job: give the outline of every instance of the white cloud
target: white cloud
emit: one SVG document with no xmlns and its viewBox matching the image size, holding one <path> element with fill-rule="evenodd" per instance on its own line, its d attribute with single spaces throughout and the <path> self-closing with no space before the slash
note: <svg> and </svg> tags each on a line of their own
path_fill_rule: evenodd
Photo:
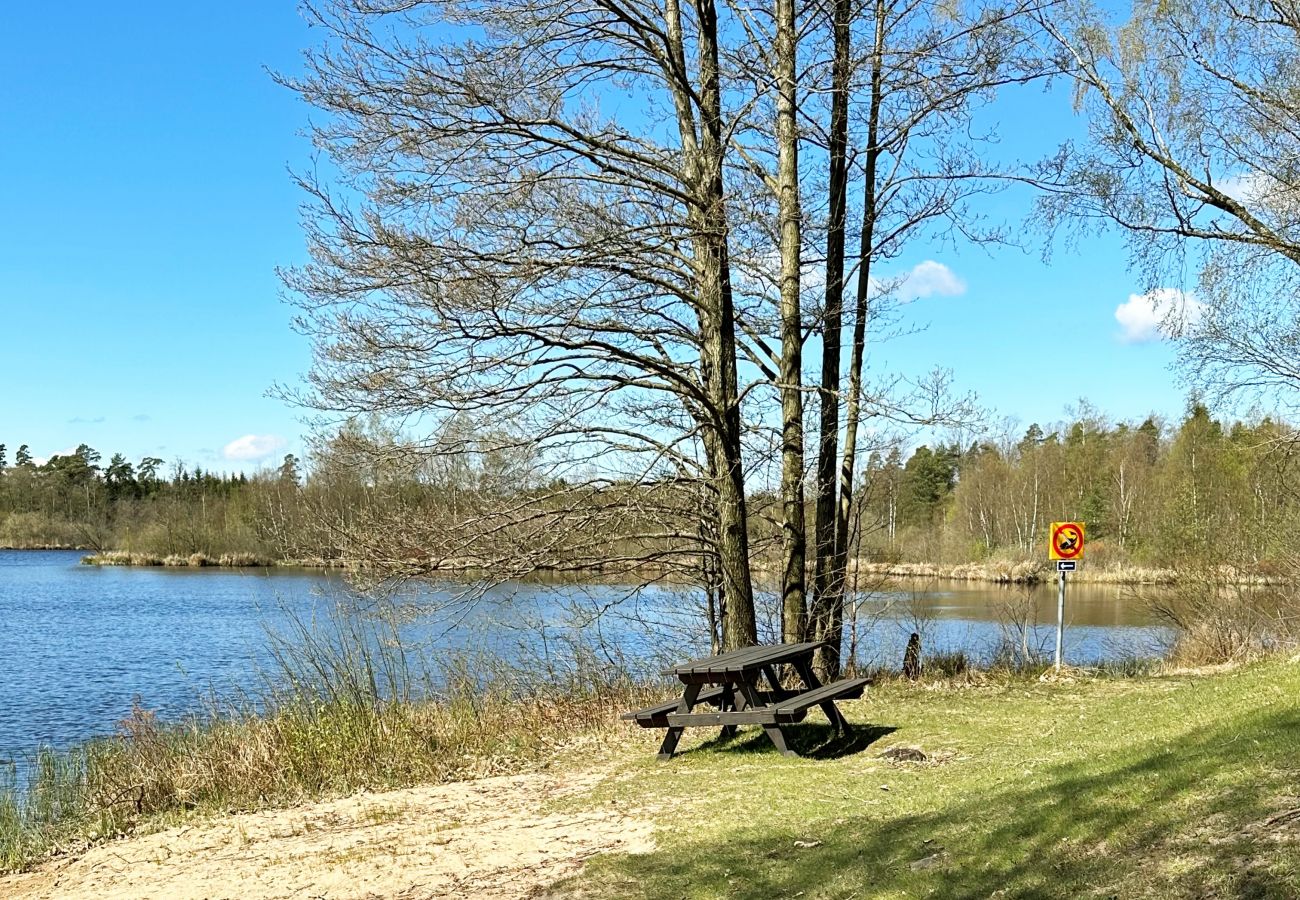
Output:
<svg viewBox="0 0 1300 900">
<path fill-rule="evenodd" d="M 222 455 L 226 460 L 237 461 L 255 461 L 267 458 L 286 446 L 287 442 L 284 438 L 276 435 L 265 435 L 247 434 L 229 443 L 223 448 Z"/>
<path fill-rule="evenodd" d="M 1192 295 L 1174 288 L 1157 288 L 1146 294 L 1131 294 L 1127 301 L 1117 306 L 1113 315 L 1122 328 L 1118 338 L 1125 343 L 1141 343 L 1182 336 L 1203 318 L 1205 306 Z"/>
<path fill-rule="evenodd" d="M 959 296 L 965 293 L 967 286 L 947 265 L 931 260 L 926 260 L 916 265 L 903 275 L 873 281 L 872 290 L 873 295 L 892 293 L 902 304 L 933 296 Z"/>
<path fill-rule="evenodd" d="M 31 460 L 32 464 L 38 467 L 46 465 L 53 457 L 68 457 L 76 455 L 77 447 L 69 447 L 46 456 L 33 456 Z"/>
</svg>

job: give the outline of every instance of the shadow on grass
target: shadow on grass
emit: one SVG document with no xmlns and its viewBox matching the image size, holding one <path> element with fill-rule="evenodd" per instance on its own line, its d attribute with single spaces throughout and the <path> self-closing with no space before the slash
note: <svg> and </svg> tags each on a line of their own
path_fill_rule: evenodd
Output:
<svg viewBox="0 0 1300 900">
<path fill-rule="evenodd" d="M 1263 900 L 1300 897 L 1300 828 L 1266 824 L 1283 804 L 1294 805 L 1300 709 L 1240 716 L 1219 727 L 1156 740 L 1117 740 L 1072 763 L 1028 774 L 995 772 L 990 787 L 936 792 L 934 785 L 912 784 L 930 795 L 883 810 L 871 797 L 828 807 L 790 801 L 789 783 L 779 807 L 765 808 L 754 782 L 736 782 L 735 827 L 702 832 L 662 830 L 656 852 L 594 859 L 581 885 L 584 897 L 849 897 L 897 896 L 1054 898 L 1061 897 L 1209 897 Z M 766 739 L 761 733 L 740 739 L 737 750 L 759 751 Z M 902 810 L 928 807 L 927 811 L 907 815 Z"/>
<path fill-rule="evenodd" d="M 783 727 L 787 744 L 798 756 L 818 760 L 838 759 L 864 751 L 872 744 L 897 730 L 890 726 L 851 725 L 845 732 L 839 733 L 827 723 L 803 723 Z M 751 727 L 731 738 L 716 737 L 693 748 L 680 752 L 678 756 L 691 754 L 706 750 L 741 754 L 776 753 L 776 748 L 761 728 Z"/>
</svg>

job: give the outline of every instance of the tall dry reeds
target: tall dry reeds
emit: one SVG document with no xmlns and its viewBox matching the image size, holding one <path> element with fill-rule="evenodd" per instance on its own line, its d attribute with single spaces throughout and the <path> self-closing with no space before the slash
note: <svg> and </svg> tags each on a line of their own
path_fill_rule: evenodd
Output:
<svg viewBox="0 0 1300 900">
<path fill-rule="evenodd" d="M 161 722 L 139 702 L 113 735 L 63 751 L 41 750 L 21 771 L 13 764 L 0 768 L 0 870 L 20 869 L 51 850 L 119 833 L 150 817 L 196 810 L 216 811 L 292 804 L 308 798 L 493 774 L 527 767 L 572 742 L 618 732 L 618 712 L 656 699 L 660 691 L 593 658 L 559 670 L 550 666 L 547 678 L 500 660 L 446 653 L 435 658 L 404 645 L 395 626 L 349 613 L 338 615 L 323 629 L 295 620 L 287 633 L 272 638 L 272 663 L 261 690 L 236 702 L 213 703 L 203 714 L 175 723 Z"/>
<path fill-rule="evenodd" d="M 1146 601 L 1152 610 L 1174 630 L 1174 639 L 1166 660 L 1173 666 L 1199 666 L 1239 662 L 1279 652 L 1290 652 L 1300 645 L 1300 596 L 1294 587 L 1237 580 L 1223 567 L 1206 566 L 1185 571 L 1172 589 Z"/>
</svg>

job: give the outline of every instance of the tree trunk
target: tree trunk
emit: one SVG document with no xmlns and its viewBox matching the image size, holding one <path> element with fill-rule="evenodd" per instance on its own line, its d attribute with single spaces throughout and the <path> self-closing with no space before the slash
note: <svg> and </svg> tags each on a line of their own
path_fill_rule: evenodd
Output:
<svg viewBox="0 0 1300 900">
<path fill-rule="evenodd" d="M 727 222 L 724 202 L 722 121 L 716 8 L 712 0 L 700 0 L 696 4 L 699 31 L 700 97 L 701 116 L 700 155 L 702 167 L 699 225 L 695 239 L 701 290 L 705 385 L 716 424 L 713 445 L 718 499 L 718 551 L 723 593 L 726 599 L 723 627 L 724 650 L 747 646 L 758 642 L 750 571 L 735 337 L 735 323 L 727 244 Z"/>
<path fill-rule="evenodd" d="M 835 469 L 838 458 L 839 405 L 846 232 L 848 107 L 851 44 L 850 40 L 851 0 L 836 0 L 833 7 L 834 57 L 832 75 L 832 108 L 829 138 L 829 218 L 827 230 L 825 304 L 822 333 L 822 369 L 819 393 L 819 445 L 815 479 L 816 501 L 814 517 L 815 560 L 811 630 L 816 636 L 825 633 L 830 606 L 835 595 L 834 578 L 837 486 Z"/>
<path fill-rule="evenodd" d="M 782 631 L 785 642 L 800 642 L 804 636 L 806 608 L 806 532 L 804 502 L 804 448 L 802 387 L 801 242 L 801 215 L 799 191 L 796 74 L 797 43 L 794 0 L 775 0 L 777 109 L 776 134 L 778 155 L 777 184 L 779 218 L 781 354 L 780 361 L 780 391 L 782 407 L 782 482 L 784 570 L 782 584 Z"/>
<path fill-rule="evenodd" d="M 825 679 L 833 679 L 839 676 L 843 623 L 844 588 L 849 539 L 849 522 L 853 506 L 853 487 L 857 434 L 861 412 L 862 378 L 877 200 L 876 175 L 880 153 L 878 138 L 882 99 L 885 25 L 885 0 L 875 0 L 875 33 L 871 64 L 871 93 L 865 154 L 863 222 L 855 299 L 855 318 L 850 363 L 844 446 L 835 529 L 835 553 L 831 582 L 832 591 L 818 638 L 828 645 L 819 649 L 815 663 Z"/>
</svg>

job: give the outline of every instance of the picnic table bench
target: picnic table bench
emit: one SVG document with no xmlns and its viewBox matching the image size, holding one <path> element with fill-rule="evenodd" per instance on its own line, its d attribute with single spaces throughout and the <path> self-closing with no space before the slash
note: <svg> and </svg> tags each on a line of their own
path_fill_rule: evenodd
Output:
<svg viewBox="0 0 1300 900">
<path fill-rule="evenodd" d="M 796 755 L 788 747 L 782 725 L 803 721 L 809 709 L 819 705 L 836 731 L 843 732 L 848 726 L 835 704 L 835 699 L 857 699 L 871 680 L 867 678 L 845 678 L 823 686 L 811 668 L 812 654 L 826 642 L 807 642 L 795 644 L 756 645 L 682 663 L 662 672 L 676 677 L 685 685 L 681 698 L 622 714 L 622 719 L 635 721 L 643 728 L 667 728 L 658 758 L 670 760 L 686 726 L 721 725 L 723 737 L 734 735 L 738 725 L 759 724 L 782 755 Z M 805 685 L 800 691 L 783 688 L 777 672 L 780 665 L 791 665 Z M 760 690 L 759 678 L 766 678 L 768 690 Z M 693 711 L 700 706 L 713 707 L 708 711 Z"/>
</svg>

